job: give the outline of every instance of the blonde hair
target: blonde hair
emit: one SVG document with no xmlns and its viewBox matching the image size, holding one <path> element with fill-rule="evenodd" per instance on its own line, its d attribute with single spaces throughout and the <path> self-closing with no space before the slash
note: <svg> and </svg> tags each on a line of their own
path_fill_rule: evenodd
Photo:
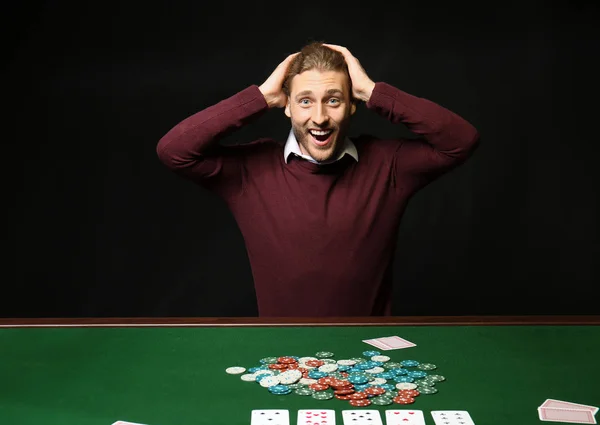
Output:
<svg viewBox="0 0 600 425">
<path fill-rule="evenodd" d="M 328 47 L 323 45 L 323 42 L 314 41 L 304 46 L 296 57 L 292 61 L 288 68 L 287 74 L 283 84 L 283 91 L 288 96 L 290 95 L 291 83 L 293 77 L 306 71 L 315 69 L 322 72 L 327 71 L 340 71 L 346 74 L 348 78 L 350 94 L 352 93 L 351 80 L 345 60 L 341 53 Z"/>
</svg>

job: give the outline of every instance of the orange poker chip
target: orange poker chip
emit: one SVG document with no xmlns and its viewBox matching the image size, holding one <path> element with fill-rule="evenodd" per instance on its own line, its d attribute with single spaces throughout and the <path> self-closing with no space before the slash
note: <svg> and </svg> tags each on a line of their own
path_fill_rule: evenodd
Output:
<svg viewBox="0 0 600 425">
<path fill-rule="evenodd" d="M 294 358 L 290 357 L 282 356 L 284 357 L 279 357 L 277 360 L 278 363 L 288 364 L 293 363 L 297 363 L 297 362 Z"/>
<path fill-rule="evenodd" d="M 355 390 L 353 389 L 338 389 L 334 390 L 334 392 L 335 395 L 349 395 L 355 393 Z"/>
<path fill-rule="evenodd" d="M 342 395 L 336 394 L 333 396 L 337 399 L 342 400 L 350 400 L 349 396 L 347 395 Z"/>
<path fill-rule="evenodd" d="M 329 387 L 329 385 L 325 384 L 314 383 L 314 384 L 309 385 L 309 389 L 310 388 L 316 391 L 323 391 L 328 389 Z"/>
<path fill-rule="evenodd" d="M 287 369 L 287 365 L 283 364 L 273 363 L 275 364 L 269 364 L 268 367 L 270 369 L 280 370 Z"/>
<path fill-rule="evenodd" d="M 398 396 L 400 396 L 415 397 L 417 396 L 421 393 L 417 390 L 413 389 L 408 389 L 404 390 L 399 390 L 398 392 Z"/>
<path fill-rule="evenodd" d="M 371 401 L 367 399 L 352 399 L 348 401 L 353 406 L 360 407 L 364 407 L 370 405 L 371 403 Z"/>
<path fill-rule="evenodd" d="M 332 381 L 330 385 L 335 388 L 353 388 L 354 386 L 353 384 L 347 381 L 335 379 L 335 380 Z"/>
<path fill-rule="evenodd" d="M 309 360 L 304 363 L 308 366 L 314 367 L 318 367 L 324 365 L 325 363 L 324 361 L 318 360 Z"/>
<path fill-rule="evenodd" d="M 380 395 L 385 393 L 385 389 L 384 389 L 380 387 L 370 387 L 366 389 L 365 388 L 364 392 L 369 395 Z"/>
<path fill-rule="evenodd" d="M 397 396 L 393 398 L 393 401 L 398 404 L 403 404 L 403 405 L 407 404 L 411 404 L 414 403 L 415 399 L 411 397 L 407 396 Z"/>
<path fill-rule="evenodd" d="M 351 399 L 354 400 L 367 399 L 368 395 L 366 393 L 362 392 L 355 392 L 349 395 L 350 400 Z"/>
</svg>

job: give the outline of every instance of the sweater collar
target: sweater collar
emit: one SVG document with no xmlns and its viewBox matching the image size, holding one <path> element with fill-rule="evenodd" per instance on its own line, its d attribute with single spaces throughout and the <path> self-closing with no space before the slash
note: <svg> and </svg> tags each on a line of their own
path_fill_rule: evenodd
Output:
<svg viewBox="0 0 600 425">
<path fill-rule="evenodd" d="M 305 155 L 301 153 L 299 145 L 292 130 L 290 130 L 285 146 L 284 151 L 284 159 L 286 163 L 288 163 L 288 159 L 291 154 L 294 154 L 311 162 L 317 164 L 327 164 L 335 162 L 339 160 L 346 154 L 348 154 L 358 161 L 358 153 L 356 148 L 352 141 L 347 137 L 344 140 L 344 146 L 337 158 L 322 162 L 317 161 L 308 155 Z"/>
</svg>

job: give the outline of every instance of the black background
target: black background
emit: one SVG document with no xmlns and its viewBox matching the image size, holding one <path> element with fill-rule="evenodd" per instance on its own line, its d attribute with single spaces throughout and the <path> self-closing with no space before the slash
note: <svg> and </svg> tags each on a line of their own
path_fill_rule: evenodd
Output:
<svg viewBox="0 0 600 425">
<path fill-rule="evenodd" d="M 374 81 L 382 81 L 451 109 L 475 125 L 482 135 L 481 146 L 467 163 L 430 185 L 412 199 L 401 225 L 395 264 L 395 315 L 598 314 L 599 253 L 598 234 L 598 143 L 598 12 L 592 2 L 550 6 L 541 2 L 457 4 L 450 1 L 436 6 L 430 2 L 291 3 L 169 2 L 75 2 L 53 1 L 5 6 L 3 77 L 3 168 L 6 217 L 5 264 L 1 287 L 0 312 L 1 317 L 204 316 L 253 316 L 257 314 L 251 272 L 241 234 L 225 205 L 199 187 L 172 174 L 158 160 L 155 149 L 159 139 L 180 120 L 253 84 L 261 84 L 285 57 L 313 39 L 349 47 Z M 285 140 L 290 120 L 276 109 L 223 142 L 246 142 L 265 135 Z M 351 134 L 367 131 L 383 136 L 407 135 L 405 127 L 392 125 L 361 106 L 352 123 Z"/>
</svg>

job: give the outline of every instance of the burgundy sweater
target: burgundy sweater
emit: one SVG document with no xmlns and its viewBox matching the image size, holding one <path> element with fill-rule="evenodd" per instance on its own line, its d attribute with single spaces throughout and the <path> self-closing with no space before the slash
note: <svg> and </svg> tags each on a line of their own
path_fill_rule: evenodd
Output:
<svg viewBox="0 0 600 425">
<path fill-rule="evenodd" d="M 244 239 L 253 276 L 260 316 L 370 316 L 391 315 L 392 267 L 400 220 L 412 195 L 437 177 L 465 161 L 472 153 L 479 140 L 478 131 L 460 116 L 428 100 L 411 95 L 383 82 L 377 82 L 366 107 L 393 123 L 406 125 L 418 138 L 381 139 L 371 135 L 361 135 L 351 139 L 358 151 L 358 161 L 348 155 L 333 163 L 322 166 L 290 154 L 287 165 L 283 154 L 284 144 L 268 138 L 226 146 L 218 141 L 267 112 L 269 108 L 257 85 L 253 85 L 181 121 L 160 139 L 157 148 L 158 157 L 168 168 L 222 198 L 232 212 Z"/>
</svg>

